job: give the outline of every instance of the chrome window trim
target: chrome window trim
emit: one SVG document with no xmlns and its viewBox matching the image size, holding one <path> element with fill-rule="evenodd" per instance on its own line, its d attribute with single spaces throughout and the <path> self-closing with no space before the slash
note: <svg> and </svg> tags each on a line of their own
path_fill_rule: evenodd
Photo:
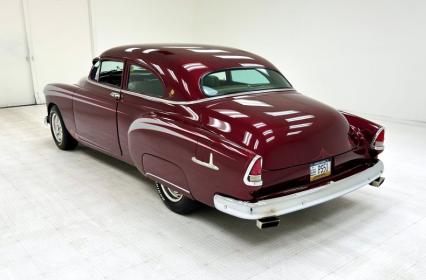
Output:
<svg viewBox="0 0 426 280">
<path fill-rule="evenodd" d="M 173 104 L 178 104 L 171 101 L 160 98 L 150 96 L 135 92 L 134 92 L 127 90 L 121 90 L 122 93 L 130 95 L 144 99 L 156 102 L 166 103 Z M 176 100 L 175 102 L 177 102 Z"/>
<path fill-rule="evenodd" d="M 275 89 L 265 90 L 251 91 L 243 92 L 232 94 L 213 97 L 209 97 L 201 99 L 189 101 L 176 101 L 159 98 L 145 95 L 127 90 L 122 89 L 102 84 L 98 82 L 92 80 L 86 77 L 86 81 L 92 84 L 109 89 L 114 91 L 118 91 L 122 93 L 138 97 L 144 99 L 156 102 L 164 103 L 172 105 L 188 105 L 201 103 L 225 98 L 230 97 L 236 97 L 249 94 L 256 93 L 278 92 L 281 91 L 294 91 L 294 88 L 282 89 Z"/>
<path fill-rule="evenodd" d="M 291 88 L 293 89 L 278 89 L 264 90 L 245 92 L 237 93 L 233 94 L 214 97 L 200 99 L 196 100 L 188 101 L 176 101 L 153 97 L 130 91 L 126 90 L 121 90 L 121 92 L 130 95 L 142 98 L 143 99 L 149 100 L 151 101 L 164 103 L 174 105 L 188 105 L 201 103 L 224 98 L 229 97 L 235 97 L 240 96 L 247 95 L 247 93 L 264 93 L 268 92 L 287 91 L 292 91 L 296 89 Z"/>
<path fill-rule="evenodd" d="M 379 151 L 384 150 L 384 146 L 380 147 L 376 147 L 374 144 L 377 138 L 382 131 L 384 131 L 384 127 L 380 127 L 374 136 L 370 144 L 371 149 Z"/>
<path fill-rule="evenodd" d="M 154 177 L 154 179 L 157 179 L 162 181 L 176 188 L 189 194 L 190 194 L 190 190 L 189 192 L 188 190 L 177 185 L 173 183 L 172 183 L 169 181 L 158 176 L 148 172 L 145 175 L 148 177 Z"/>
</svg>

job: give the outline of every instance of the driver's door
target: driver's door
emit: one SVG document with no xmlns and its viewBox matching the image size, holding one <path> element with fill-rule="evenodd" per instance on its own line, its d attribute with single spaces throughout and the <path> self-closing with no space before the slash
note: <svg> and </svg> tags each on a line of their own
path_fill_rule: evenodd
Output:
<svg viewBox="0 0 426 280">
<path fill-rule="evenodd" d="M 79 140 L 115 156 L 121 155 L 121 151 L 118 139 L 117 128 L 117 121 L 116 117 L 118 100 L 120 99 L 120 93 L 123 77 L 124 61 L 113 59 L 105 59 L 95 63 L 84 87 L 74 98 L 74 114 L 76 126 L 76 130 Z"/>
</svg>

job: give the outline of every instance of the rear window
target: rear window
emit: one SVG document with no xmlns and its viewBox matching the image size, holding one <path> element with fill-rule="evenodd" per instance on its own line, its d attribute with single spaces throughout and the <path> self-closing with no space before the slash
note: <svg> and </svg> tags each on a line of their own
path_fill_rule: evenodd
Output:
<svg viewBox="0 0 426 280">
<path fill-rule="evenodd" d="M 244 68 L 242 69 L 229 69 L 215 72 L 208 74 L 201 79 L 201 86 L 203 91 L 206 96 L 211 97 L 235 93 L 271 89 L 280 89 L 291 88 L 291 84 L 278 72 L 270 69 L 262 68 Z"/>
</svg>

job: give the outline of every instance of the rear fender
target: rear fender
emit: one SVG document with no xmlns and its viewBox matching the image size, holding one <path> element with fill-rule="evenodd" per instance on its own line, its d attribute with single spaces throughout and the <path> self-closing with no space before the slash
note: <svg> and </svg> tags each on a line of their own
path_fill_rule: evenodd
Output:
<svg viewBox="0 0 426 280">
<path fill-rule="evenodd" d="M 203 202 L 209 205 L 213 205 L 213 198 L 216 193 L 226 194 L 227 196 L 234 197 L 244 200 L 249 200 L 253 199 L 252 193 L 262 186 L 256 187 L 248 186 L 244 184 L 244 175 L 252 158 L 257 154 L 228 140 L 219 134 L 203 131 L 202 137 L 199 136 L 196 154 L 193 160 L 192 171 L 188 176 L 194 185 L 192 189 L 194 197 Z"/>
<path fill-rule="evenodd" d="M 378 131 L 382 128 L 384 128 L 382 126 L 378 124 L 368 120 L 352 114 L 344 112 L 341 112 L 345 118 L 346 118 L 350 125 L 355 127 L 358 128 L 362 135 L 365 139 L 365 144 L 369 147 L 373 139 Z M 380 153 L 382 151 L 370 151 L 376 154 Z"/>
<path fill-rule="evenodd" d="M 256 189 L 244 185 L 243 178 L 246 169 L 254 153 L 227 140 L 222 136 L 211 133 L 191 123 L 187 123 L 164 116 L 153 115 L 135 120 L 130 127 L 128 133 L 130 157 L 139 170 L 148 177 L 166 184 L 180 192 L 201 202 L 212 206 L 214 193 L 224 193 L 230 196 L 242 198 L 249 200 L 252 198 L 251 193 Z M 211 153 L 211 163 L 218 169 L 207 167 L 199 162 L 209 163 Z M 186 194 L 182 189 L 189 190 Z"/>
<path fill-rule="evenodd" d="M 153 180 L 161 183 L 170 188 L 174 189 L 179 192 L 187 196 L 192 198 L 191 192 L 185 175 L 182 169 L 177 165 L 172 162 L 156 156 L 148 154 L 144 154 L 142 157 L 142 165 L 145 172 L 145 175 Z"/>
<path fill-rule="evenodd" d="M 191 159 L 195 153 L 197 141 L 196 133 L 188 126 L 170 118 L 153 115 L 152 116 L 142 117 L 137 119 L 130 125 L 128 133 L 128 146 L 131 159 L 136 167 L 146 176 L 156 181 L 158 181 L 181 192 L 185 195 L 191 197 L 191 185 L 187 177 L 188 170 L 192 167 L 192 163 Z M 179 188 L 187 190 L 189 192 L 182 192 Z"/>
</svg>

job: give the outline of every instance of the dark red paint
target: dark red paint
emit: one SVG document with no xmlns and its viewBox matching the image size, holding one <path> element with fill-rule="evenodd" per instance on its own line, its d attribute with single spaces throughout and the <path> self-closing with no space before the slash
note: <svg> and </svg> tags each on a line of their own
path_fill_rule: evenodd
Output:
<svg viewBox="0 0 426 280">
<path fill-rule="evenodd" d="M 67 128 L 79 142 L 136 166 L 143 174 L 181 192 L 176 186 L 188 190 L 187 196 L 213 206 L 213 194 L 218 193 L 242 200 L 252 201 L 289 194 L 324 184 L 328 181 L 354 174 L 376 162 L 379 151 L 372 150 L 370 145 L 379 125 L 353 115 L 341 112 L 301 94 L 295 90 L 267 91 L 226 96 L 216 99 L 206 99 L 200 88 L 200 78 L 207 73 L 227 68 L 244 67 L 255 64 L 278 71 L 271 63 L 256 55 L 236 49 L 198 45 L 186 47 L 182 45 L 131 45 L 112 49 L 101 54 L 100 59 L 115 59 L 125 62 L 124 78 L 121 89 L 107 88 L 85 77 L 76 85 L 52 84 L 46 86 L 45 91 L 48 110 L 55 103 L 60 110 Z M 167 97 L 161 100 L 127 92 L 127 76 L 129 64 L 137 64 L 150 70 L 162 80 L 166 89 Z M 244 185 L 243 178 L 249 164 L 256 154 L 263 157 L 262 179 L 264 185 L 256 187 Z M 332 175 L 314 182 L 309 182 L 309 163 L 328 158 L 332 159 Z M 212 152 L 217 171 L 194 163 L 193 157 L 207 163 Z M 206 67 L 188 72 L 183 65 L 199 62 Z M 224 59 L 215 55 L 230 55 L 249 58 Z M 110 96 L 111 92 L 122 93 L 119 101 Z M 208 53 L 195 50 L 223 50 L 219 53 Z M 236 111 L 241 117 L 231 116 Z"/>
</svg>

